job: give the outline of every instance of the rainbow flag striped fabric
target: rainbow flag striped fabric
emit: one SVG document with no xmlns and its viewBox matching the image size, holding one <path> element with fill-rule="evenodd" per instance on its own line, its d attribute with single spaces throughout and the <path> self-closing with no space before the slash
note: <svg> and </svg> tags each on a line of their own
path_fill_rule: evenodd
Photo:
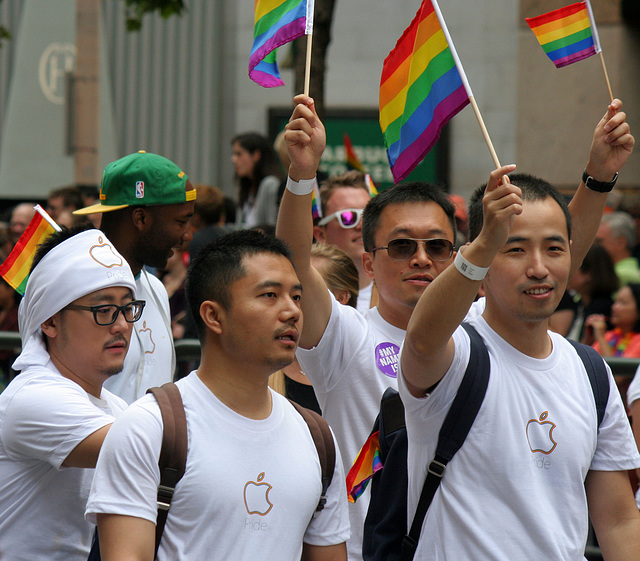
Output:
<svg viewBox="0 0 640 561">
<path fill-rule="evenodd" d="M 358 454 L 354 463 L 346 477 L 346 483 L 349 502 L 354 502 L 359 498 L 366 488 L 373 475 L 383 467 L 380 457 L 379 436 L 379 432 L 376 432 L 371 435 Z"/>
<path fill-rule="evenodd" d="M 384 62 L 379 96 L 380 112 L 380 123 L 386 146 L 392 174 L 396 183 L 405 178 L 423 159 L 440 137 L 441 130 L 450 119 L 469 103 L 470 90 L 465 76 L 456 64 L 457 56 L 451 42 L 447 40 L 448 32 L 440 16 L 436 0 L 424 0 L 413 20 Z"/>
<path fill-rule="evenodd" d="M 313 188 L 312 207 L 312 217 L 314 220 L 322 218 L 323 216 L 320 198 L 318 181 L 316 177 Z"/>
<path fill-rule="evenodd" d="M 376 187 L 372 179 L 370 174 L 366 173 L 368 174 L 365 174 L 365 184 L 368 190 L 370 195 L 372 198 L 378 194 L 377 188 Z"/>
<path fill-rule="evenodd" d="M 346 165 L 348 170 L 356 170 L 365 173 L 364 167 L 362 163 L 356 154 L 351 141 L 347 133 L 343 133 L 343 139 L 345 150 L 345 155 Z"/>
<path fill-rule="evenodd" d="M 9 255 L 0 266 L 0 276 L 13 288 L 20 294 L 23 295 L 25 290 L 29 274 L 35 251 L 38 245 L 45 241 L 55 230 L 54 226 L 49 222 L 41 212 L 46 214 L 42 208 L 36 205 L 36 213 Z"/>
<path fill-rule="evenodd" d="M 249 59 L 249 77 L 263 87 L 275 87 L 285 85 L 280 76 L 276 60 L 276 52 L 277 48 L 301 36 L 312 32 L 314 0 L 255 0 L 255 15 L 254 40 Z"/>
<path fill-rule="evenodd" d="M 544 51 L 558 69 L 587 58 L 601 51 L 597 31 L 588 0 L 585 0 L 533 18 L 526 18 L 527 23 L 535 35 Z"/>
</svg>

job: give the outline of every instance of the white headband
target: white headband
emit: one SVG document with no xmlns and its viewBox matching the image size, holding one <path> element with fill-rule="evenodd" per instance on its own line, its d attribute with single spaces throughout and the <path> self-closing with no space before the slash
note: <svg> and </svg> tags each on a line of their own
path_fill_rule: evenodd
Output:
<svg viewBox="0 0 640 561">
<path fill-rule="evenodd" d="M 56 246 L 44 256 L 29 276 L 24 295 L 19 307 L 18 319 L 23 349 L 13 366 L 15 370 L 21 370 L 33 362 L 36 355 L 42 356 L 41 352 L 44 348 L 41 333 L 41 324 L 70 303 L 86 295 L 101 289 L 118 286 L 128 287 L 135 296 L 135 279 L 127 262 L 116 250 L 102 231 L 95 229 L 91 229 L 75 235 Z"/>
</svg>

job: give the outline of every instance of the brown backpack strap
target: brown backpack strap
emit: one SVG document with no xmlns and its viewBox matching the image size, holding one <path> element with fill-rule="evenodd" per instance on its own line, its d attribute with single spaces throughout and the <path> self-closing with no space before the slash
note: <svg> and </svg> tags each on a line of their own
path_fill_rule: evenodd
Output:
<svg viewBox="0 0 640 561">
<path fill-rule="evenodd" d="M 290 400 L 290 402 L 307 423 L 319 457 L 322 475 L 322 494 L 316 509 L 316 513 L 320 512 L 324 508 L 327 498 L 327 491 L 332 480 L 335 467 L 336 455 L 334 439 L 328 424 L 325 419 L 313 411 L 305 408 Z"/>
<path fill-rule="evenodd" d="M 173 383 L 167 383 L 160 387 L 149 388 L 146 393 L 152 393 L 157 401 L 160 409 L 163 425 L 163 440 L 159 459 L 160 479 L 157 498 L 158 512 L 156 527 L 155 553 L 157 553 L 171 503 L 175 487 L 184 474 L 185 470 L 187 454 L 187 425 L 183 402 L 178 387 Z"/>
</svg>

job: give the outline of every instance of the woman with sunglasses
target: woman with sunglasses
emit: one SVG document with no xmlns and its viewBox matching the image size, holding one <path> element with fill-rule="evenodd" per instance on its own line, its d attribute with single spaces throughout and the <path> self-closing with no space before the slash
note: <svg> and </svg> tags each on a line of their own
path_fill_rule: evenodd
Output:
<svg viewBox="0 0 640 561">
<path fill-rule="evenodd" d="M 235 172 L 239 188 L 239 212 L 236 221 L 248 228 L 252 227 L 258 224 L 275 224 L 277 218 L 279 189 L 283 176 L 278 157 L 272 145 L 268 139 L 258 133 L 250 132 L 235 136 L 232 141 L 232 156 L 231 160 L 235 168 Z"/>
</svg>

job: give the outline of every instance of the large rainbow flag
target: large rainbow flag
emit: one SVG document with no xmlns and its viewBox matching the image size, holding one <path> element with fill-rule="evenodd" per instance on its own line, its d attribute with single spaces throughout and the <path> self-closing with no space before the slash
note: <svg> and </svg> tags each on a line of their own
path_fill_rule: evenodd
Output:
<svg viewBox="0 0 640 561">
<path fill-rule="evenodd" d="M 560 68 L 589 57 L 601 51 L 599 40 L 589 1 L 585 0 L 533 18 L 526 18 L 527 23 L 532 30 L 544 51 L 555 65 Z"/>
<path fill-rule="evenodd" d="M 308 35 L 312 33 L 313 24 L 314 0 L 255 0 L 255 15 L 254 38 L 249 60 L 249 77 L 263 87 L 275 87 L 285 85 L 281 79 L 276 60 L 276 52 L 277 48 L 303 35 Z"/>
<path fill-rule="evenodd" d="M 349 502 L 355 502 L 364 491 L 373 475 L 383 467 L 380 457 L 379 436 L 379 432 L 376 432 L 371 435 L 358 454 L 346 478 L 347 493 Z"/>
<path fill-rule="evenodd" d="M 424 0 L 414 19 L 398 41 L 395 47 L 384 61 L 380 89 L 380 122 L 395 183 L 402 180 L 416 167 L 437 141 L 445 124 L 467 104 L 472 94 L 443 20 L 436 0 Z"/>
<path fill-rule="evenodd" d="M 35 251 L 38 245 L 44 241 L 55 231 L 59 229 L 40 205 L 35 205 L 36 213 L 9 255 L 0 267 L 0 276 L 20 294 L 24 294 Z"/>
</svg>

